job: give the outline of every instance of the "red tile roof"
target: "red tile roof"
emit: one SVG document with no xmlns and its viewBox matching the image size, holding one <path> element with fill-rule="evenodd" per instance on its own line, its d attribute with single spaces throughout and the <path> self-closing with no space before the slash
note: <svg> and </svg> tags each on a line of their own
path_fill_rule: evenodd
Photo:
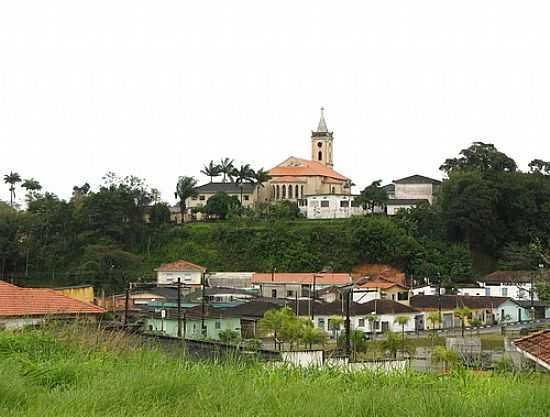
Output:
<svg viewBox="0 0 550 417">
<path fill-rule="evenodd" d="M 540 365 L 550 369 L 550 329 L 547 329 L 522 338 L 515 341 L 513 343 L 519 351 L 532 359 L 537 361 Z"/>
<path fill-rule="evenodd" d="M 270 177 L 292 176 L 296 177 L 307 176 L 319 176 L 332 178 L 345 181 L 349 179 L 331 168 L 319 162 L 292 157 L 291 157 L 279 165 L 273 168 L 269 172 Z"/>
<path fill-rule="evenodd" d="M 105 312 L 104 309 L 95 305 L 83 302 L 61 294 L 51 289 L 35 288 L 22 288 L 0 281 L 0 316 L 7 317 L 34 316 L 54 315 L 69 314 L 73 315 L 80 314 L 100 314 Z"/>
<path fill-rule="evenodd" d="M 183 260 L 179 260 L 174 262 L 160 265 L 155 271 L 160 272 L 170 272 L 193 271 L 206 272 L 207 268 L 199 265 L 194 264 L 188 261 Z"/>
<path fill-rule="evenodd" d="M 252 277 L 252 283 L 255 284 L 265 283 L 292 284 L 303 284 L 310 285 L 315 281 L 316 285 L 346 285 L 352 283 L 351 275 L 347 273 L 280 273 L 254 273 Z M 316 276 L 314 280 L 314 274 Z"/>
</svg>

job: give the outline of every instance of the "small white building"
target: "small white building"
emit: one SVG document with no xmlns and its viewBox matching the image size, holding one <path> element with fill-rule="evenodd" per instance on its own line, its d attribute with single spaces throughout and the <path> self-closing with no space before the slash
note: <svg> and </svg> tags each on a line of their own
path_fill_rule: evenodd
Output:
<svg viewBox="0 0 550 417">
<path fill-rule="evenodd" d="M 366 214 L 366 212 L 361 205 L 360 205 L 354 201 L 357 196 L 342 194 L 320 194 L 316 195 L 308 195 L 304 200 L 306 204 L 305 206 L 301 205 L 299 206 L 302 213 L 309 219 L 329 219 L 348 218 L 352 216 L 358 216 Z"/>
<path fill-rule="evenodd" d="M 183 260 L 179 260 L 174 262 L 160 265 L 155 271 L 157 274 L 157 286 L 176 286 L 179 278 L 182 285 L 194 287 L 200 287 L 203 282 L 203 277 L 207 270 L 205 267 Z"/>
<path fill-rule="evenodd" d="M 395 180 L 390 184 L 383 187 L 386 191 L 389 199 L 386 203 L 386 209 L 387 215 L 395 215 L 399 210 L 412 208 L 421 203 L 425 203 L 432 204 L 437 193 L 441 185 L 441 181 L 420 175 L 413 175 L 411 176 Z"/>
<path fill-rule="evenodd" d="M 483 295 L 488 296 L 508 297 L 517 300 L 530 300 L 532 287 L 531 282 L 535 282 L 541 277 L 541 273 L 536 271 L 496 271 L 479 280 L 478 283 L 485 291 Z M 533 294 L 533 298 L 536 302 L 538 298 L 535 288 Z M 545 278 L 549 277 L 547 272 Z"/>
</svg>

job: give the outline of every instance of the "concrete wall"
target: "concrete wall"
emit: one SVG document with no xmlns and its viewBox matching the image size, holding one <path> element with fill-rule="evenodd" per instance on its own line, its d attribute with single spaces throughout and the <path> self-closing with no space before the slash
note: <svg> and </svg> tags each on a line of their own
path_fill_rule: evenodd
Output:
<svg viewBox="0 0 550 417">
<path fill-rule="evenodd" d="M 347 218 L 354 216 L 358 216 L 366 214 L 366 211 L 361 207 L 352 207 L 353 196 L 349 195 L 315 195 L 307 197 L 306 217 L 310 219 L 324 219 Z M 323 201 L 328 203 L 329 207 L 322 207 Z M 347 204 L 349 207 L 341 207 L 341 204 Z"/>
<path fill-rule="evenodd" d="M 26 327 L 31 326 L 38 325 L 43 323 L 45 319 L 43 318 L 23 318 L 15 317 L 13 318 L 0 318 L 0 329 L 11 330 L 15 330 L 22 329 Z"/>
<path fill-rule="evenodd" d="M 432 184 L 399 184 L 395 183 L 395 199 L 427 199 L 431 204 L 433 200 L 433 189 Z"/>
</svg>

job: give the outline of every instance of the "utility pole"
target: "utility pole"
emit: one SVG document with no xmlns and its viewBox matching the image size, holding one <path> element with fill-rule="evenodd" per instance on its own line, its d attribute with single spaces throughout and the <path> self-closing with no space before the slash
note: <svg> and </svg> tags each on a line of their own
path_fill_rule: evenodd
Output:
<svg viewBox="0 0 550 417">
<path fill-rule="evenodd" d="M 350 311 L 350 297 L 352 293 L 352 289 L 347 289 L 345 295 L 346 293 L 345 302 L 345 311 L 346 315 L 345 324 L 345 352 L 347 356 L 351 359 L 351 334 Z"/>
<path fill-rule="evenodd" d="M 437 276 L 438 274 L 438 306 L 439 330 L 441 330 L 442 326 L 442 313 L 441 294 L 441 275 L 438 271 Z"/>
<path fill-rule="evenodd" d="M 177 337 L 181 339 L 182 337 L 182 332 L 181 311 L 181 279 L 182 278 L 178 277 L 177 282 L 177 312 L 178 322 L 177 333 Z"/>
<path fill-rule="evenodd" d="M 201 276 L 202 291 L 201 302 L 201 335 L 206 338 L 207 334 L 205 326 L 205 319 L 206 309 L 205 300 L 206 296 L 205 285 L 205 276 L 206 272 L 203 272 Z"/>
</svg>

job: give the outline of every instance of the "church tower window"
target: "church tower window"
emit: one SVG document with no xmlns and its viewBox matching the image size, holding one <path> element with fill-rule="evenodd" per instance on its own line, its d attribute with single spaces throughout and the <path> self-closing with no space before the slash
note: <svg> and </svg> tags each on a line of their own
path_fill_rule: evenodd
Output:
<svg viewBox="0 0 550 417">
<path fill-rule="evenodd" d="M 286 187 L 284 184 L 282 187 L 282 199 L 286 199 Z"/>
<path fill-rule="evenodd" d="M 322 151 L 319 151 L 318 154 L 318 161 L 323 161 L 322 155 Z"/>
<path fill-rule="evenodd" d="M 292 199 L 293 197 L 293 186 L 291 185 L 289 185 L 288 190 L 288 195 L 289 199 Z"/>
<path fill-rule="evenodd" d="M 298 199 L 299 197 L 299 188 L 297 184 L 295 187 L 295 198 Z"/>
<path fill-rule="evenodd" d="M 280 196 L 280 187 L 278 184 L 276 187 L 276 199 L 279 200 Z"/>
</svg>

